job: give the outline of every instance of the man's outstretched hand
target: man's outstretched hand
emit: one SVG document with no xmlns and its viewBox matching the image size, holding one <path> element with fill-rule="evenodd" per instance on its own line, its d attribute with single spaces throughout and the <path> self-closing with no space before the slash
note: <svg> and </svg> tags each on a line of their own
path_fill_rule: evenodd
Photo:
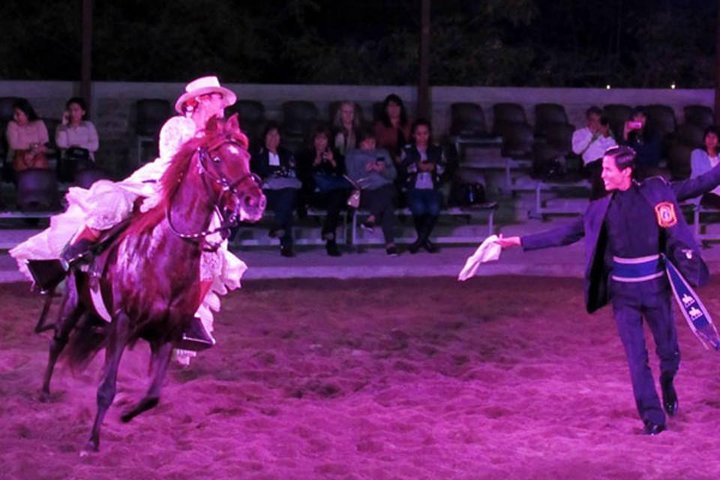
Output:
<svg viewBox="0 0 720 480">
<path fill-rule="evenodd" d="M 499 244 L 503 249 L 517 246 L 521 246 L 521 241 L 519 236 L 503 237 L 501 233 L 495 243 Z"/>
</svg>

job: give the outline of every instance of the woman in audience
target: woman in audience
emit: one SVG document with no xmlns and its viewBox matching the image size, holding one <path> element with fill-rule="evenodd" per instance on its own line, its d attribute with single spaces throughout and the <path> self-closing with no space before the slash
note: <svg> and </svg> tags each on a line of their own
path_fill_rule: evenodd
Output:
<svg viewBox="0 0 720 480">
<path fill-rule="evenodd" d="M 28 169 L 45 169 L 49 168 L 46 156 L 48 138 L 48 132 L 44 122 L 40 119 L 27 99 L 17 99 L 13 106 L 13 119 L 8 123 L 6 132 L 9 148 L 9 157 L 12 161 L 13 168 L 16 173 Z"/>
<path fill-rule="evenodd" d="M 697 177 L 708 171 L 719 163 L 718 148 L 718 142 L 720 138 L 720 130 L 715 126 L 710 126 L 706 128 L 704 135 L 704 144 L 703 148 L 699 148 L 692 151 L 691 158 L 691 177 Z M 720 187 L 717 187 L 710 192 L 704 194 L 700 199 L 701 205 L 715 209 L 720 209 Z"/>
<path fill-rule="evenodd" d="M 412 213 L 417 234 L 417 238 L 407 249 L 412 253 L 416 253 L 421 247 L 433 254 L 439 250 L 430 240 L 430 236 L 439 216 L 442 202 L 442 195 L 440 188 L 441 177 L 444 173 L 446 162 L 443 150 L 440 146 L 431 143 L 432 128 L 430 122 L 424 119 L 418 119 L 412 125 L 412 143 L 404 148 L 401 155 L 401 165 L 406 173 L 407 193 L 407 203 Z"/>
<path fill-rule="evenodd" d="M 637 152 L 635 174 L 638 180 L 657 175 L 661 157 L 661 146 L 660 137 L 647 130 L 647 118 L 643 108 L 636 108 L 632 113 L 628 120 L 624 125 L 622 144 L 629 146 Z"/>
<path fill-rule="evenodd" d="M 386 149 L 391 155 L 394 161 L 398 161 L 402 149 L 410 140 L 410 129 L 411 125 L 403 102 L 399 96 L 395 94 L 390 94 L 384 99 L 382 112 L 380 120 L 375 125 L 375 134 L 378 147 Z"/>
<path fill-rule="evenodd" d="M 394 241 L 395 211 L 394 213 L 396 192 L 393 182 L 397 175 L 394 164 L 387 150 L 377 147 L 374 131 L 368 129 L 362 131 L 360 139 L 360 148 L 349 151 L 346 160 L 348 176 L 361 188 L 360 207 L 369 210 L 370 214 L 363 227 L 372 230 L 377 222 L 382 226 L 387 255 L 395 256 L 399 253 Z"/>
<path fill-rule="evenodd" d="M 335 132 L 334 145 L 336 151 L 342 155 L 346 155 L 347 152 L 357 147 L 357 139 L 360 127 L 359 117 L 356 112 L 356 106 L 354 102 L 348 101 L 343 101 L 340 105 L 335 115 L 333 123 L 333 128 Z"/>
<path fill-rule="evenodd" d="M 400 163 L 400 154 L 405 145 L 411 140 L 410 129 L 411 125 L 403 102 L 399 96 L 395 94 L 389 94 L 383 102 L 383 107 L 381 117 L 374 127 L 378 147 L 386 149 L 390 154 L 397 170 L 397 177 L 395 183 L 398 190 L 401 194 L 401 201 L 404 201 L 405 177 L 405 172 Z"/>
<path fill-rule="evenodd" d="M 267 199 L 267 206 L 274 214 L 274 224 L 270 231 L 269 235 L 274 238 L 280 238 L 281 246 L 281 255 L 285 257 L 294 257 L 292 232 L 293 222 L 293 213 L 296 207 L 301 183 L 297 177 L 296 164 L 295 158 L 290 151 L 280 146 L 281 137 L 279 124 L 275 122 L 268 122 L 263 134 L 264 144 L 257 153 L 252 156 L 251 165 L 252 171 L 261 177 L 263 183 L 262 187 Z"/>
<path fill-rule="evenodd" d="M 351 185 L 344 176 L 345 170 L 344 158 L 336 151 L 329 146 L 331 135 L 329 128 L 318 126 L 313 133 L 312 146 L 299 157 L 298 166 L 298 172 L 303 184 L 303 189 L 307 194 L 308 202 L 321 208 L 326 209 L 327 213 L 322 229 L 322 236 L 326 241 L 326 251 L 329 256 L 341 256 L 336 239 L 336 231 L 341 212 L 348 197 Z"/>
<path fill-rule="evenodd" d="M 72 97 L 67 101 L 61 124 L 57 128 L 55 134 L 56 145 L 62 150 L 60 171 L 67 172 L 67 176 L 71 177 L 74 172 L 91 166 L 95 159 L 94 155 L 99 147 L 98 135 L 94 125 L 86 119 L 87 107 L 85 100 L 79 97 Z"/>
</svg>

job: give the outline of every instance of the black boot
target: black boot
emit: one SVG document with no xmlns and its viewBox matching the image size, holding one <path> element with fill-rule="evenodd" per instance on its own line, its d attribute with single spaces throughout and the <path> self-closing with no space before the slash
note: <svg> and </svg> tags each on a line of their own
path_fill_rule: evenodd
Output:
<svg viewBox="0 0 720 480">
<path fill-rule="evenodd" d="M 337 243 L 333 238 L 332 240 L 328 239 L 326 242 L 326 250 L 328 255 L 330 256 L 337 257 L 341 256 L 341 253 L 337 245 Z"/>
<path fill-rule="evenodd" d="M 437 221 L 438 216 L 426 216 L 426 218 L 423 226 L 422 245 L 424 249 L 430 253 L 437 253 L 439 250 L 437 246 L 431 242 L 429 238 L 432 232 Z"/>
<path fill-rule="evenodd" d="M 63 264 L 68 269 L 76 264 L 83 262 L 87 262 L 90 258 L 92 254 L 92 248 L 95 244 L 95 242 L 86 238 L 82 238 L 66 246 L 61 255 L 60 260 Z"/>
<path fill-rule="evenodd" d="M 178 346 L 181 349 L 195 351 L 201 351 L 209 348 L 213 346 L 215 342 L 213 338 L 208 333 L 204 327 L 199 317 L 193 317 L 188 324 L 183 332 L 182 340 Z"/>
<path fill-rule="evenodd" d="M 32 276 L 35 284 L 42 294 L 53 290 L 66 276 L 67 272 L 62 263 L 59 259 L 52 259 L 50 260 L 28 260 L 27 265 L 28 269 Z"/>
</svg>

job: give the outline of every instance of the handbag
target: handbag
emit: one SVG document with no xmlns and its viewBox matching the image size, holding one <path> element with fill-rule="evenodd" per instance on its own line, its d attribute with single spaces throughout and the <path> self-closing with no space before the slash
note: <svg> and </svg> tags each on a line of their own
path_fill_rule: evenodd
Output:
<svg viewBox="0 0 720 480">
<path fill-rule="evenodd" d="M 359 189 L 354 189 L 349 196 L 347 201 L 347 205 L 352 208 L 357 209 L 359 208 L 360 202 L 361 190 Z"/>
<path fill-rule="evenodd" d="M 14 170 L 17 172 L 23 171 L 29 169 L 49 169 L 49 164 L 45 154 L 41 152 L 34 155 L 30 154 L 30 150 L 18 150 L 14 152 L 13 165 Z"/>
<path fill-rule="evenodd" d="M 348 198 L 347 203 L 348 207 L 355 209 L 358 209 L 360 205 L 361 193 L 361 189 L 359 184 L 346 175 L 342 176 L 354 187 Z"/>
</svg>

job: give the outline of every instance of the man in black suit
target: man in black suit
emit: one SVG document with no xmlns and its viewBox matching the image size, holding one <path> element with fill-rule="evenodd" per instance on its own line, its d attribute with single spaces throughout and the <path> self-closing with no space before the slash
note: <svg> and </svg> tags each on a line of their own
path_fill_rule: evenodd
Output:
<svg viewBox="0 0 720 480">
<path fill-rule="evenodd" d="M 590 202 L 583 216 L 570 224 L 541 233 L 519 237 L 499 238 L 498 243 L 503 247 L 522 246 L 524 251 L 571 244 L 585 237 L 586 251 L 585 296 L 587 311 L 592 313 L 611 301 L 619 335 L 626 351 L 637 409 L 644 424 L 644 432 L 652 436 L 666 430 L 665 412 L 670 416 L 677 414 L 678 402 L 673 380 L 678 369 L 680 358 L 676 329 L 671 308 L 671 289 L 665 270 L 665 262 L 671 262 L 692 286 L 707 284 L 709 274 L 693 236 L 680 211 L 678 202 L 709 191 L 720 183 L 720 166 L 694 179 L 671 183 L 660 177 L 652 177 L 640 183 L 633 179 L 636 154 L 629 146 L 608 148 L 602 160 L 602 178 L 608 194 Z M 643 318 L 651 329 L 660 361 L 660 381 L 663 399 L 662 406 L 657 394 L 649 365 L 643 330 Z"/>
</svg>

